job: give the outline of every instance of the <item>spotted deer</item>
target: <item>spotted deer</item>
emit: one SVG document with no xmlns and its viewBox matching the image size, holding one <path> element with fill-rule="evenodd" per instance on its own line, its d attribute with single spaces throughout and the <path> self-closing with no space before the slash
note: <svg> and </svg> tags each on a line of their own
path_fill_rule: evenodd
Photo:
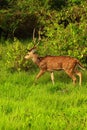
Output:
<svg viewBox="0 0 87 130">
<path fill-rule="evenodd" d="M 33 48 L 29 50 L 25 57 L 25 59 L 32 59 L 32 60 L 36 65 L 37 63 L 37 65 L 40 69 L 40 71 L 37 75 L 35 81 L 40 77 L 46 72 L 50 72 L 51 78 L 53 84 L 54 86 L 54 71 L 63 70 L 65 71 L 68 76 L 72 79 L 74 85 L 76 82 L 76 75 L 80 76 L 79 77 L 79 84 L 81 87 L 82 79 L 82 73 L 78 70 L 78 66 L 79 67 L 84 70 L 84 68 L 79 61 L 80 60 L 78 60 L 75 58 L 68 56 L 51 56 L 39 57 L 37 53 L 36 52 L 36 47 L 33 47 Z"/>
<path fill-rule="evenodd" d="M 79 66 L 81 69 L 85 69 L 84 68 L 79 61 L 75 58 L 73 58 L 69 56 L 51 56 L 39 57 L 35 52 L 35 50 L 37 49 L 33 48 L 30 50 L 29 51 L 25 57 L 25 59 L 32 59 L 32 61 L 36 64 L 37 64 L 40 69 L 40 71 L 36 77 L 36 80 L 42 75 L 46 72 L 50 72 L 51 76 L 52 83 L 54 84 L 54 76 L 53 72 L 56 71 L 60 70 L 64 70 L 69 76 L 73 81 L 73 84 L 77 83 L 76 82 L 76 76 L 74 75 L 78 75 L 79 77 L 79 85 L 81 85 L 82 79 L 82 75 L 80 71 L 78 69 Z"/>
</svg>

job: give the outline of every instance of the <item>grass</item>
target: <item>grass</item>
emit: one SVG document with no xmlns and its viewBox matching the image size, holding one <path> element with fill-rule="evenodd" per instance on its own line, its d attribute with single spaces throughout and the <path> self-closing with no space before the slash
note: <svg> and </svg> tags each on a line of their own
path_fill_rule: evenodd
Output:
<svg viewBox="0 0 87 130">
<path fill-rule="evenodd" d="M 35 86 L 33 83 L 35 76 L 38 72 L 38 68 L 36 72 L 32 71 L 24 72 L 25 71 L 17 72 L 11 72 L 7 69 L 5 65 L 5 62 L 2 58 L 0 61 L 0 130 L 87 130 L 87 71 L 82 71 L 83 75 L 83 80 L 82 87 L 79 86 L 78 83 L 74 87 L 70 78 L 63 72 L 56 72 L 55 75 L 55 85 L 53 86 L 51 82 L 50 75 L 47 73 L 42 76 L 38 81 L 38 84 Z"/>
<path fill-rule="evenodd" d="M 43 76 L 38 80 L 38 84 L 37 85 L 33 85 L 33 81 L 36 74 L 36 72 L 18 72 L 12 73 L 5 70 L 1 70 L 0 77 L 0 130 L 84 130 L 82 129 L 87 130 L 87 85 L 86 80 L 87 72 L 83 72 L 84 78 L 82 87 L 81 87 L 77 84 L 74 88 L 71 81 L 63 72 L 59 72 L 55 74 L 55 78 L 56 82 L 54 86 L 52 85 L 49 74 L 48 73 Z"/>
</svg>

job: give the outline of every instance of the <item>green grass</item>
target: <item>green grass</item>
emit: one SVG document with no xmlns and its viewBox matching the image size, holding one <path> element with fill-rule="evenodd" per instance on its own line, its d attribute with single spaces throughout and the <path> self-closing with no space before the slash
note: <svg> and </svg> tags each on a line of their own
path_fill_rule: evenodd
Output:
<svg viewBox="0 0 87 130">
<path fill-rule="evenodd" d="M 86 83 L 87 72 L 83 72 L 83 83 L 81 88 L 78 84 L 75 86 L 73 86 L 71 81 L 67 75 L 62 72 L 55 73 L 55 85 L 53 86 L 50 79 L 50 75 L 47 73 L 40 78 L 37 85 L 33 85 L 34 78 L 36 74 L 36 72 L 18 72 L 12 73 L 8 71 L 7 71 L 5 67 L 2 67 L 2 69 L 0 69 L 0 130 L 87 130 L 87 81 Z"/>
<path fill-rule="evenodd" d="M 63 72 L 55 72 L 55 85 L 53 86 L 51 82 L 50 75 L 49 73 L 44 74 L 38 81 L 37 85 L 32 84 L 34 83 L 34 79 L 37 73 L 38 73 L 38 69 L 37 68 L 37 72 L 32 71 L 24 72 L 25 71 L 17 72 L 12 72 L 8 70 L 5 65 L 6 58 L 4 58 L 6 50 L 4 50 L 2 54 L 2 56 L 0 60 L 0 130 L 87 130 L 87 71 L 82 71 L 83 77 L 82 87 L 79 86 L 78 83 L 74 87 L 70 78 Z"/>
</svg>

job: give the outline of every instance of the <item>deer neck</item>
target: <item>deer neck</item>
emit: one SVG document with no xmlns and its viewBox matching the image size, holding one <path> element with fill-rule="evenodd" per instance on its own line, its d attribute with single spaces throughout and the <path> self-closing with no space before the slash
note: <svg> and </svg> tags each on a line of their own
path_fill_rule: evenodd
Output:
<svg viewBox="0 0 87 130">
<path fill-rule="evenodd" d="M 32 58 L 32 60 L 35 64 L 39 65 L 40 62 L 39 57 L 37 54 L 34 54 Z"/>
</svg>

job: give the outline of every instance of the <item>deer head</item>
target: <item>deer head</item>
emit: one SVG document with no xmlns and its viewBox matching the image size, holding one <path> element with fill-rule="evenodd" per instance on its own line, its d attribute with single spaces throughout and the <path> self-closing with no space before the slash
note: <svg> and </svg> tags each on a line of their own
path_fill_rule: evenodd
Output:
<svg viewBox="0 0 87 130">
<path fill-rule="evenodd" d="M 28 51 L 27 56 L 26 54 L 25 59 L 28 59 L 26 60 L 31 59 L 34 57 L 34 56 L 36 49 L 35 47 L 29 50 Z"/>
</svg>

